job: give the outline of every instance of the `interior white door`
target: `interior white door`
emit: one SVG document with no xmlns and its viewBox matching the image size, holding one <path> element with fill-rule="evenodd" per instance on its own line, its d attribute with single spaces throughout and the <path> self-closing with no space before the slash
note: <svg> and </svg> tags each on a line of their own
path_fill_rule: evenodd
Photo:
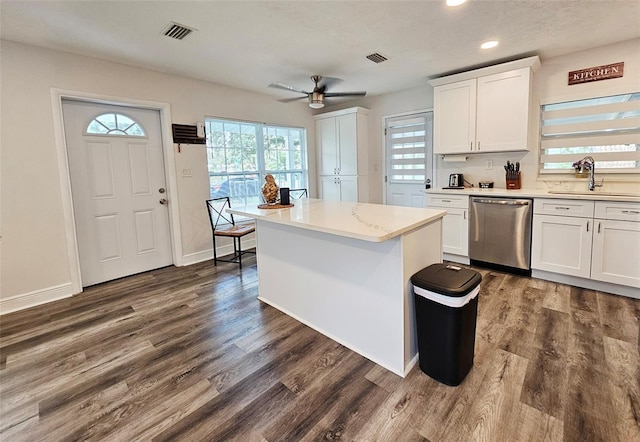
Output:
<svg viewBox="0 0 640 442">
<path fill-rule="evenodd" d="M 385 151 L 386 173 L 385 179 L 386 197 L 386 204 L 393 205 L 416 207 L 424 207 L 425 195 L 423 191 L 426 185 L 431 185 L 433 178 L 433 167 L 432 163 L 433 149 L 433 112 L 422 113 L 390 118 L 385 119 Z"/>
<path fill-rule="evenodd" d="M 162 136 L 159 112 L 153 110 L 114 106 L 68 100 L 63 102 L 63 114 L 71 181 L 82 284 L 87 286 L 172 264 L 172 257 L 162 143 Z"/>
</svg>

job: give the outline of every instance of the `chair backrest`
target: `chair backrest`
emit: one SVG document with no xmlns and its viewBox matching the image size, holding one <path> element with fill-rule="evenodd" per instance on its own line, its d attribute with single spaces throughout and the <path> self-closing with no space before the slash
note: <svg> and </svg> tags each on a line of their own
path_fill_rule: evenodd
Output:
<svg viewBox="0 0 640 442">
<path fill-rule="evenodd" d="M 235 222 L 232 214 L 227 213 L 225 209 L 231 207 L 230 203 L 230 199 L 227 195 L 227 197 L 223 197 L 206 200 L 206 204 L 212 229 L 215 232 L 219 223 L 227 223 L 235 225 Z"/>
<path fill-rule="evenodd" d="M 290 189 L 289 194 L 290 194 L 290 198 L 294 199 L 307 198 L 308 196 L 308 192 L 306 188 L 302 188 L 298 189 Z"/>
</svg>

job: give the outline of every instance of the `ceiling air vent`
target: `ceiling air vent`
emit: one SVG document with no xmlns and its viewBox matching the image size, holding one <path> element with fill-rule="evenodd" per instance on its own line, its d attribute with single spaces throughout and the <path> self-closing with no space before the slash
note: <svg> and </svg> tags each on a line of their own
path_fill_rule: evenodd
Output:
<svg viewBox="0 0 640 442">
<path fill-rule="evenodd" d="M 162 31 L 163 35 L 176 39 L 181 40 L 196 30 L 174 22 L 172 22 Z"/>
<path fill-rule="evenodd" d="M 366 58 L 378 64 L 388 60 L 386 57 L 378 53 L 373 53 L 371 54 L 366 56 Z"/>
</svg>

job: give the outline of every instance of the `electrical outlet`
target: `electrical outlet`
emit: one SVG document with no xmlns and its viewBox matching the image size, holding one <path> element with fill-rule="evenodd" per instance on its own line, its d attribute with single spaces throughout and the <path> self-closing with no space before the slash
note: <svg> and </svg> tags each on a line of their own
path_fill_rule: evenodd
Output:
<svg viewBox="0 0 640 442">
<path fill-rule="evenodd" d="M 192 170 L 190 168 L 186 168 L 182 170 L 182 177 L 192 177 Z"/>
<path fill-rule="evenodd" d="M 486 164 L 485 166 L 486 170 L 492 170 L 493 168 L 493 160 L 486 160 Z"/>
</svg>

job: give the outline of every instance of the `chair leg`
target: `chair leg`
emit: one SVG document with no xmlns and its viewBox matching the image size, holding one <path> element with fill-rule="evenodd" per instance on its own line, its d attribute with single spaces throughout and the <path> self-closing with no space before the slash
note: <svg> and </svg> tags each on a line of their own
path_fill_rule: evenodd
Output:
<svg viewBox="0 0 640 442">
<path fill-rule="evenodd" d="M 215 233 L 213 236 L 213 250 L 214 262 L 214 266 L 217 266 L 217 255 L 216 248 Z"/>
<path fill-rule="evenodd" d="M 239 264 L 239 268 L 242 269 L 242 252 L 241 243 L 241 239 L 242 238 L 238 237 L 238 250 Z"/>
</svg>

